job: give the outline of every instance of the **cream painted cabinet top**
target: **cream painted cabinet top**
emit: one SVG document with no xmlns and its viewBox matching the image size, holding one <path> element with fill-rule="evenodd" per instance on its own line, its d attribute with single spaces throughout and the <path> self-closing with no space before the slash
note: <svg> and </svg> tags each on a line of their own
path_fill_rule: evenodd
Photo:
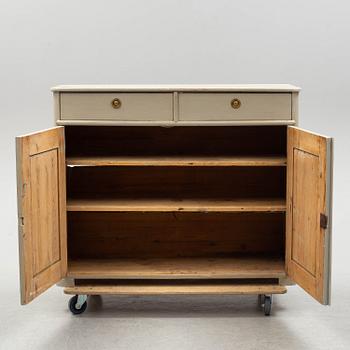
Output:
<svg viewBox="0 0 350 350">
<path fill-rule="evenodd" d="M 249 84 L 245 85 L 65 85 L 53 87 L 55 103 L 55 121 L 57 125 L 162 125 L 166 126 L 187 125 L 296 125 L 298 113 L 298 97 L 299 87 L 287 84 Z"/>
</svg>

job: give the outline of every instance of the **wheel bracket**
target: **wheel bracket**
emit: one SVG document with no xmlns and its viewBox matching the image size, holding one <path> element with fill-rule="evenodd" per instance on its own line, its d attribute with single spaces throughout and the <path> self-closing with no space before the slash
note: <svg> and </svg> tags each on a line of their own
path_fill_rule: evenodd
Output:
<svg viewBox="0 0 350 350">
<path fill-rule="evenodd" d="M 81 309 L 82 306 L 87 300 L 88 297 L 89 296 L 81 294 L 83 295 L 77 295 L 77 301 L 75 305 L 76 309 Z"/>
</svg>

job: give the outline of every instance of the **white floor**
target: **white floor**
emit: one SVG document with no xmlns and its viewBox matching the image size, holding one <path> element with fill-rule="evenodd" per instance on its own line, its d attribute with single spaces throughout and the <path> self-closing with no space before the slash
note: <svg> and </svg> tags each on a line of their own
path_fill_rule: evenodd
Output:
<svg viewBox="0 0 350 350">
<path fill-rule="evenodd" d="M 190 350 L 205 349 L 221 350 L 228 349 L 285 349 L 301 350 L 306 349 L 350 349 L 350 275 L 334 276 L 332 307 L 322 307 L 298 287 L 290 287 L 287 294 L 275 297 L 272 316 L 265 317 L 257 305 L 257 298 L 253 296 L 191 297 L 187 296 L 177 297 L 90 297 L 88 310 L 82 316 L 72 316 L 67 309 L 68 296 L 64 295 L 61 288 L 55 287 L 27 306 L 20 306 L 17 281 L 6 281 L 6 287 L 2 289 L 0 320 L 0 349 L 8 350 L 33 349 L 71 349 L 100 349 L 141 349 Z"/>
</svg>

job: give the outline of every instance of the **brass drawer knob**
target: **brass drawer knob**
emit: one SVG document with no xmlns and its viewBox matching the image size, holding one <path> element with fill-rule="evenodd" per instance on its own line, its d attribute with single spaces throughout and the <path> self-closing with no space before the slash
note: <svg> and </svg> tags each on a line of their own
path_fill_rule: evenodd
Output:
<svg viewBox="0 0 350 350">
<path fill-rule="evenodd" d="M 121 103 L 120 99 L 116 98 L 114 99 L 113 99 L 111 103 L 113 108 L 117 109 L 121 107 Z"/>
<path fill-rule="evenodd" d="M 235 98 L 236 99 L 232 99 L 231 102 L 231 107 L 235 109 L 236 109 L 240 108 L 241 104 L 241 101 L 239 99 Z"/>
</svg>

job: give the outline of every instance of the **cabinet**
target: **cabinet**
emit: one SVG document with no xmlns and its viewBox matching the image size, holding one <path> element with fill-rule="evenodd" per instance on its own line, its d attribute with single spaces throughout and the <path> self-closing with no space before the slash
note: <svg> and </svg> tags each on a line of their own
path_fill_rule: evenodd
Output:
<svg viewBox="0 0 350 350">
<path fill-rule="evenodd" d="M 159 86 L 118 85 L 66 85 L 53 88 L 56 127 L 17 138 L 18 207 L 21 287 L 21 303 L 28 303 L 54 284 L 64 280 L 65 293 L 75 295 L 70 303 L 71 311 L 76 314 L 85 310 L 87 295 L 104 294 L 256 294 L 262 296 L 266 314 L 270 313 L 271 295 L 285 293 L 287 284 L 296 283 L 322 304 L 330 304 L 331 202 L 332 186 L 332 139 L 297 128 L 299 88 L 289 85 L 166 85 Z"/>
</svg>

